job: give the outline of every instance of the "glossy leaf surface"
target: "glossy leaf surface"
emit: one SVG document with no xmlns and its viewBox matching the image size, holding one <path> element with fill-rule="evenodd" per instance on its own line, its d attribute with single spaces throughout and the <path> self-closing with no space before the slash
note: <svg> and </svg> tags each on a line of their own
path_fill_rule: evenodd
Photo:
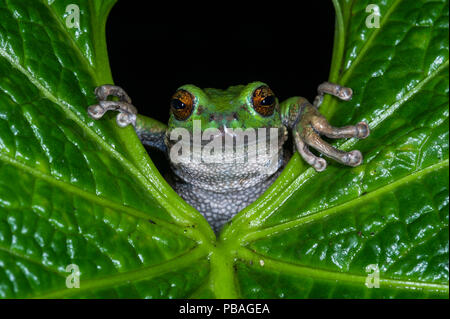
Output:
<svg viewBox="0 0 450 319">
<path fill-rule="evenodd" d="M 330 80 L 354 89 L 354 98 L 344 103 L 328 96 L 320 108 L 333 125 L 339 126 L 366 120 L 372 129 L 370 137 L 361 141 L 351 139 L 337 143 L 343 150 L 360 149 L 365 156 L 364 164 L 353 169 L 333 163 L 323 173 L 317 173 L 295 155 L 274 185 L 256 202 L 238 214 L 217 239 L 202 216 L 179 198 L 158 173 L 131 127 L 119 129 L 112 114 L 97 122 L 87 116 L 86 107 L 96 102 L 93 91 L 96 86 L 111 82 L 104 33 L 106 17 L 114 1 L 62 0 L 36 1 L 8 0 L 0 2 L 0 298 L 187 298 L 425 298 L 429 297 L 448 298 L 448 141 L 448 1 L 379 1 L 379 28 L 368 28 L 366 7 L 375 1 L 334 1 L 337 19 L 335 44 Z M 366 288 L 367 266 L 379 268 L 380 288 Z M 80 271 L 80 288 L 68 288 L 66 284 L 73 274 L 65 270 L 73 263 Z M 73 23 L 75 9 L 80 9 L 79 27 Z"/>
</svg>

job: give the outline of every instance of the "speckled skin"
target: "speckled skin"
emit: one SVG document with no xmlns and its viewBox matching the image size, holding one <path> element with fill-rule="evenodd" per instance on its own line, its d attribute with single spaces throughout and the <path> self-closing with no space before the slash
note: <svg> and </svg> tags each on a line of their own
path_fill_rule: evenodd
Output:
<svg viewBox="0 0 450 319">
<path fill-rule="evenodd" d="M 177 163 L 171 162 L 172 176 L 169 180 L 170 184 L 183 199 L 202 213 L 216 232 L 238 212 L 253 202 L 271 185 L 281 172 L 289 158 L 283 148 L 283 144 L 287 138 L 287 130 L 283 125 L 278 132 L 278 151 L 272 156 L 263 161 L 256 159 L 252 164 L 247 161 L 240 163 L 208 163 L 193 160 L 186 163 Z M 169 150 L 175 143 L 166 138 L 166 145 Z M 233 158 L 233 150 L 227 155 Z M 273 162 L 272 170 L 266 170 Z M 269 141 L 266 141 L 268 147 Z"/>
<path fill-rule="evenodd" d="M 325 81 L 318 89 L 319 94 L 313 106 L 305 98 L 297 97 L 291 98 L 280 104 L 266 84 L 258 81 L 245 85 L 232 86 L 225 90 L 211 89 L 201 89 L 193 85 L 186 85 L 179 88 L 171 101 L 184 101 L 182 108 L 173 108 L 179 104 L 171 104 L 170 118 L 167 126 L 155 120 L 139 115 L 127 94 L 119 87 L 108 85 L 101 86 L 95 90 L 100 103 L 89 107 L 88 112 L 93 119 L 100 119 L 107 110 L 115 110 L 120 112 L 117 118 L 118 125 L 123 126 L 132 124 L 143 143 L 157 148 L 167 153 L 172 169 L 172 175 L 167 179 L 177 193 L 192 206 L 202 213 L 216 232 L 238 212 L 256 200 L 274 181 L 281 172 L 290 157 L 282 147 L 288 136 L 288 129 L 292 132 L 295 146 L 303 158 L 318 171 L 326 169 L 326 161 L 310 152 L 307 146 L 311 146 L 330 157 L 348 166 L 357 166 L 363 161 L 360 151 L 345 152 L 335 149 L 320 138 L 319 133 L 332 138 L 352 137 L 363 138 L 369 136 L 369 128 L 364 122 L 341 128 L 333 128 L 318 111 L 324 93 L 331 94 L 345 100 L 351 99 L 352 90 Z M 268 132 L 272 127 L 277 133 L 277 152 L 271 156 L 253 161 L 242 162 L 228 162 L 204 163 L 199 155 L 197 161 L 194 156 L 187 163 L 176 163 L 169 155 L 171 150 L 178 141 L 170 138 L 173 131 L 181 127 L 192 133 L 196 123 L 200 124 L 202 134 L 208 129 L 214 128 L 218 130 L 220 138 L 233 136 L 229 129 L 264 129 Z M 258 102 L 255 97 L 262 88 L 267 88 L 272 97 L 269 109 L 259 103 L 264 98 L 266 91 Z M 108 94 L 120 97 L 121 102 L 106 101 Z M 237 155 L 232 149 L 225 152 L 225 157 Z M 190 135 L 189 144 L 195 138 Z M 210 141 L 202 141 L 203 146 Z"/>
<path fill-rule="evenodd" d="M 171 115 L 166 136 L 166 145 L 169 151 L 174 143 L 168 137 L 173 129 L 183 127 L 192 132 L 194 120 L 200 120 L 202 132 L 209 128 L 238 128 L 242 129 L 267 127 L 278 128 L 278 155 L 272 160 L 277 162 L 275 171 L 268 173 L 263 169 L 272 163 L 269 161 L 261 162 L 257 160 L 253 163 L 205 163 L 192 160 L 188 163 L 171 164 L 173 174 L 172 185 L 176 192 L 191 205 L 202 213 L 216 232 L 238 212 L 256 200 L 273 182 L 280 173 L 286 162 L 286 158 L 283 157 L 283 144 L 287 138 L 287 128 L 281 123 L 278 101 L 273 116 L 265 117 L 258 114 L 253 108 L 251 102 L 252 91 L 257 88 L 266 84 L 259 82 L 255 82 L 246 86 L 242 85 L 230 87 L 226 90 L 208 89 L 203 90 L 193 85 L 186 85 L 179 88 L 188 91 L 196 97 L 196 103 L 192 114 L 186 121 L 180 121 Z M 222 129 L 221 134 L 225 134 Z"/>
<path fill-rule="evenodd" d="M 187 203 L 194 207 L 202 213 L 216 233 L 221 229 L 223 225 L 231 219 L 235 214 L 243 209 L 256 200 L 275 180 L 281 172 L 285 162 L 283 162 L 278 171 L 274 174 L 268 177 L 260 183 L 252 186 L 238 188 L 224 192 L 219 189 L 217 191 L 207 190 L 193 184 L 189 184 L 180 180 L 172 185 L 174 188 Z"/>
</svg>

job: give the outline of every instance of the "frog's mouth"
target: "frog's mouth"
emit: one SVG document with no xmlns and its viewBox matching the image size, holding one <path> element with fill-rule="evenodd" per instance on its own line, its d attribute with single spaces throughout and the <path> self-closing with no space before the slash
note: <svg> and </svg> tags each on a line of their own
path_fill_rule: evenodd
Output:
<svg viewBox="0 0 450 319">
<path fill-rule="evenodd" d="M 189 149 L 193 152 L 195 152 L 206 147 L 215 149 L 224 152 L 235 152 L 241 148 L 247 149 L 258 148 L 262 149 L 265 146 L 271 148 L 281 149 L 287 138 L 287 129 L 283 126 L 276 128 L 270 127 L 266 127 L 255 129 L 248 129 L 246 130 L 223 127 L 213 130 L 206 130 L 201 132 L 193 133 L 186 130 L 182 131 L 175 129 L 167 132 L 165 139 L 165 143 L 169 151 L 175 146 L 180 148 Z"/>
<path fill-rule="evenodd" d="M 217 192 L 225 192 L 236 191 L 262 183 L 275 174 L 284 164 L 283 145 L 287 137 L 287 130 L 284 126 L 279 128 L 261 128 L 252 133 L 242 136 L 238 131 L 226 129 L 213 132 L 214 133 L 196 137 L 186 133 L 181 139 L 177 137 L 170 139 L 170 134 L 166 134 L 166 143 L 172 171 L 177 177 L 189 184 L 195 185 L 202 189 Z"/>
</svg>

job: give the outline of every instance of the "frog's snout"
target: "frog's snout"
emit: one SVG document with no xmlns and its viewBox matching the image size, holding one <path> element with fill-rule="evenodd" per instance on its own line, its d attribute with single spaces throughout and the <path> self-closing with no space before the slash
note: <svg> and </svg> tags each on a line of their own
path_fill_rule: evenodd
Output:
<svg viewBox="0 0 450 319">
<path fill-rule="evenodd" d="M 233 113 L 221 114 L 211 114 L 209 119 L 210 121 L 223 122 L 227 123 L 235 120 L 239 120 L 239 117 L 237 113 L 235 112 L 231 112 Z"/>
<path fill-rule="evenodd" d="M 237 113 L 236 112 L 233 112 L 229 113 L 223 113 L 211 114 L 209 118 L 210 122 L 214 122 L 218 124 L 218 128 L 222 135 L 225 135 L 230 132 L 227 132 L 227 128 L 233 127 L 232 123 L 235 121 L 239 121 L 239 117 Z"/>
</svg>

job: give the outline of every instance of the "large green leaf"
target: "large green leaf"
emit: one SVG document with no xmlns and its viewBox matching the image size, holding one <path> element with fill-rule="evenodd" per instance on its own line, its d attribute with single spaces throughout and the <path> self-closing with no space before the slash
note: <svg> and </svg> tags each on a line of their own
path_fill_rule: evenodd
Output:
<svg viewBox="0 0 450 319">
<path fill-rule="evenodd" d="M 160 176 L 131 128 L 119 129 L 111 113 L 105 120 L 93 121 L 86 115 L 86 107 L 96 101 L 92 90 L 98 85 L 112 82 L 106 51 L 104 31 L 106 16 L 115 1 L 61 0 L 8 0 L 0 2 L 0 298 L 21 297 L 136 297 L 171 298 L 188 297 L 309 298 L 316 297 L 399 298 L 448 297 L 448 11 L 448 0 L 432 1 L 334 1 L 337 16 L 335 43 L 330 80 L 353 88 L 355 93 L 352 102 L 341 102 L 327 96 L 320 110 L 337 126 L 366 120 L 373 131 L 368 139 L 336 142 L 343 149 L 360 149 L 366 157 L 363 165 L 352 169 L 332 163 L 325 172 L 317 173 L 295 155 L 278 180 L 260 199 L 236 216 L 217 239 L 202 216 L 179 198 Z M 66 266 L 76 264 L 81 272 L 80 288 L 66 288 Z M 368 3 L 377 3 L 381 14 L 380 28 L 367 28 Z M 365 287 L 367 265 L 377 265 L 380 272 L 380 288 Z M 80 8 L 80 28 L 65 24 L 70 17 L 70 3 Z"/>
</svg>

